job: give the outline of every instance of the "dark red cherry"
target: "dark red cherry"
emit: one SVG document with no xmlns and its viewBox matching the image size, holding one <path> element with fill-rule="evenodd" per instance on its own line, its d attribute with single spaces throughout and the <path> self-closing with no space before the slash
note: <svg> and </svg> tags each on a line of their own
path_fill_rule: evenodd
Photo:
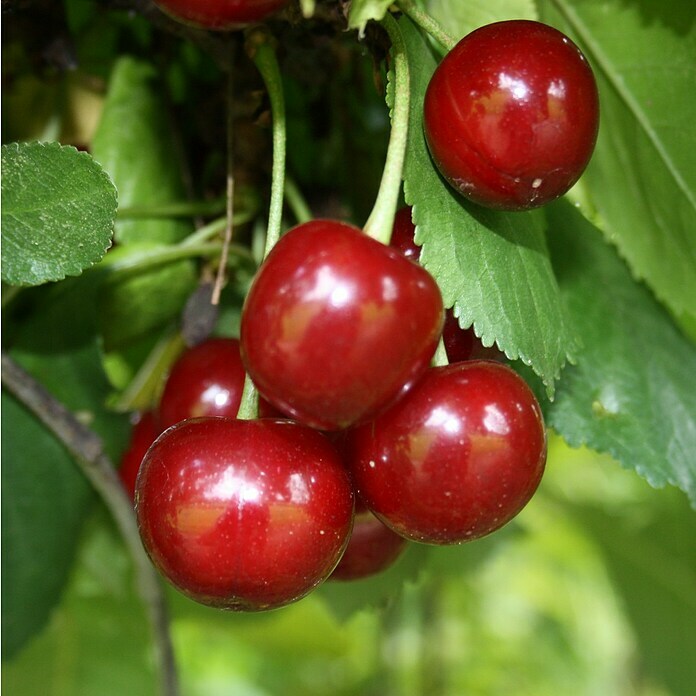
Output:
<svg viewBox="0 0 696 696">
<path fill-rule="evenodd" d="M 592 71 L 581 51 L 568 37 L 548 25 L 528 20 L 510 20 L 481 27 L 463 38 L 444 58 L 433 75 L 426 92 L 424 106 L 424 124 L 425 136 L 434 162 L 451 185 L 468 199 L 483 206 L 506 210 L 525 210 L 543 205 L 565 193 L 578 179 L 590 160 L 598 133 L 599 107 L 597 87 Z"/>
<path fill-rule="evenodd" d="M 174 586 L 193 599 L 209 606 L 242 611 L 257 611 L 282 606 L 303 597 L 331 574 L 346 547 L 352 526 L 354 501 L 351 482 L 336 450 L 324 436 L 314 430 L 286 420 L 235 420 L 222 417 L 186 420 L 164 432 L 150 448 L 141 466 L 136 489 L 136 511 L 143 543 L 156 567 Z"/>
<path fill-rule="evenodd" d="M 306 424 L 325 430 L 339 429 L 370 418 L 399 398 L 428 367 L 441 333 L 443 318 L 442 301 L 437 283 L 423 268 L 407 260 L 397 251 L 370 238 L 356 227 L 332 220 L 315 220 L 288 231 L 278 242 L 260 268 L 246 298 L 241 319 L 241 347 L 243 363 L 262 396 L 283 412 Z"/>
<path fill-rule="evenodd" d="M 173 18 L 183 23 L 205 29 L 222 30 L 233 28 L 242 25 L 264 20 L 278 10 L 288 4 L 289 0 L 154 0 L 155 4 Z"/>
<path fill-rule="evenodd" d="M 136 479 L 142 461 L 147 451 L 160 432 L 155 416 L 152 411 L 147 411 L 140 416 L 133 426 L 129 443 L 127 450 L 123 453 L 119 470 L 119 476 L 129 496 L 134 500 Z"/>
<path fill-rule="evenodd" d="M 525 506 L 536 490 L 543 474 L 546 455 L 545 429 L 539 405 L 527 384 L 507 366 L 492 361 L 469 361 L 430 369 L 414 388 L 393 407 L 375 420 L 352 431 L 349 463 L 358 495 L 381 520 L 399 534 L 414 541 L 435 544 L 456 544 L 484 536 L 503 526 Z"/>
<path fill-rule="evenodd" d="M 392 565 L 403 553 L 408 543 L 406 539 L 394 532 L 379 520 L 360 500 L 356 498 L 355 517 L 353 529 L 348 545 L 339 563 L 333 572 L 329 579 L 345 581 L 362 579 L 382 572 Z"/>
<path fill-rule="evenodd" d="M 245 374 L 240 355 L 239 342 L 232 338 L 212 338 L 185 351 L 174 364 L 167 379 L 159 404 L 159 422 L 161 431 L 183 419 L 207 416 L 217 416 L 236 417 L 239 407 L 245 378 Z"/>
</svg>

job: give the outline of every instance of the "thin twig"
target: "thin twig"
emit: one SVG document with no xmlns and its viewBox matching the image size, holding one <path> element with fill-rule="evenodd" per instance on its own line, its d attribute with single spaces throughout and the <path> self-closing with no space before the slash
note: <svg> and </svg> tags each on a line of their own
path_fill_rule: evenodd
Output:
<svg viewBox="0 0 696 696">
<path fill-rule="evenodd" d="M 98 435 L 78 421 L 72 413 L 8 355 L 2 353 L 2 376 L 3 386 L 37 417 L 58 439 L 73 457 L 83 473 L 100 495 L 113 517 L 133 560 L 136 569 L 137 589 L 146 609 L 153 635 L 160 671 L 161 695 L 166 696 L 177 696 L 179 690 L 166 606 L 159 578 L 142 546 L 132 504 L 118 478 L 116 470 L 108 457 L 104 454 L 102 442 Z"/>
<path fill-rule="evenodd" d="M 232 239 L 234 219 L 234 179 L 233 166 L 234 162 L 233 149 L 234 140 L 233 136 L 234 126 L 233 110 L 234 106 L 233 94 L 234 88 L 234 67 L 231 61 L 229 68 L 226 92 L 226 146 L 227 150 L 226 169 L 226 224 L 221 256 L 215 281 L 211 298 L 211 303 L 215 305 L 219 304 L 221 292 L 225 282 L 226 276 L 227 259 Z"/>
</svg>

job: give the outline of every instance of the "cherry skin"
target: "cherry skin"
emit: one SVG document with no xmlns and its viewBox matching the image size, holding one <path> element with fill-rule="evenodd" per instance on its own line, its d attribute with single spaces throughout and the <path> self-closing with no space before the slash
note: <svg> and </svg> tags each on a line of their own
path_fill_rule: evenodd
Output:
<svg viewBox="0 0 696 696">
<path fill-rule="evenodd" d="M 532 392 L 519 375 L 505 365 L 490 361 L 468 361 L 431 369 L 401 401 L 374 421 L 351 431 L 349 463 L 357 493 L 377 516 L 394 531 L 410 540 L 432 544 L 457 544 L 482 537 L 503 526 L 525 506 L 537 489 L 545 467 L 546 443 L 544 424 L 539 406 Z"/>
<path fill-rule="evenodd" d="M 289 0 L 154 0 L 155 4 L 159 6 L 164 12 L 180 22 L 203 29 L 224 30 L 263 20 L 276 11 L 288 4 Z"/>
<path fill-rule="evenodd" d="M 160 430 L 163 430 L 187 418 L 210 416 L 236 417 L 239 408 L 245 377 L 244 368 L 241 361 L 239 343 L 235 338 L 211 338 L 185 351 L 174 364 L 167 378 L 158 409 Z"/>
<path fill-rule="evenodd" d="M 382 572 L 392 565 L 402 554 L 408 544 L 407 540 L 394 532 L 379 520 L 360 500 L 356 499 L 354 527 L 348 545 L 339 563 L 331 575 L 329 580 L 350 581 L 366 578 Z"/>
<path fill-rule="evenodd" d="M 123 453 L 119 470 L 119 476 L 125 489 L 132 500 L 135 496 L 136 479 L 144 456 L 160 432 L 154 412 L 146 410 L 133 425 L 127 450 Z"/>
<path fill-rule="evenodd" d="M 287 420 L 238 420 L 223 418 L 205 418 L 186 420 L 167 430 L 155 441 L 143 461 L 136 486 L 136 510 L 142 541 L 155 566 L 180 591 L 204 605 L 239 611 L 260 611 L 282 606 L 305 596 L 332 573 L 347 544 L 353 521 L 354 496 L 351 483 L 335 447 L 320 433 Z"/>
<path fill-rule="evenodd" d="M 599 119 L 599 99 L 594 75 L 583 54 L 567 36 L 547 25 L 529 20 L 510 20 L 484 26 L 465 36 L 445 57 L 434 72 L 426 92 L 424 104 L 424 132 L 433 159 L 445 179 L 466 198 L 483 206 L 505 210 L 524 210 L 544 205 L 565 193 L 577 180 L 588 164 L 596 142 Z"/>
<path fill-rule="evenodd" d="M 282 236 L 260 268 L 247 295 L 241 317 L 241 351 L 244 364 L 261 395 L 282 412 L 303 423 L 322 430 L 337 430 L 369 419 L 399 398 L 427 368 L 442 331 L 443 311 L 440 290 L 432 277 L 421 267 L 407 260 L 397 251 L 370 238 L 357 228 L 337 221 L 317 220 L 299 225 Z"/>
<path fill-rule="evenodd" d="M 484 347 L 472 328 L 462 329 L 459 324 L 451 309 L 446 309 L 442 336 L 449 363 L 473 359 L 505 360 L 504 354 L 495 347 Z M 390 245 L 402 252 L 410 261 L 419 262 L 420 254 L 420 248 L 414 241 L 415 227 L 412 221 L 410 206 L 404 206 L 396 212 Z"/>
</svg>

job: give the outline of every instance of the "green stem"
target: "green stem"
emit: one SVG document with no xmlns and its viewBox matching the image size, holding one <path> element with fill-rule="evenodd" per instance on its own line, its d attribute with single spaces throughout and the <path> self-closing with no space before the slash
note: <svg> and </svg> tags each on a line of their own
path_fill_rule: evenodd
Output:
<svg viewBox="0 0 696 696">
<path fill-rule="evenodd" d="M 286 178 L 285 185 L 285 198 L 299 225 L 313 219 L 313 214 L 302 194 L 299 188 L 293 179 Z"/>
<path fill-rule="evenodd" d="M 394 76 L 394 102 L 391 115 L 391 131 L 383 174 L 375 204 L 363 229 L 367 235 L 387 245 L 392 235 L 393 224 L 399 198 L 408 137 L 410 101 L 410 74 L 405 44 L 398 24 L 391 15 L 387 14 L 381 22 L 387 31 L 391 40 Z"/>
<path fill-rule="evenodd" d="M 446 32 L 443 28 L 434 18 L 417 6 L 414 0 L 397 0 L 396 4 L 398 8 L 427 33 L 431 36 L 448 52 L 454 48 L 458 41 Z"/>
<path fill-rule="evenodd" d="M 264 259 L 280 237 L 285 183 L 286 141 L 286 130 L 285 107 L 282 80 L 275 52 L 267 35 L 259 30 L 249 37 L 248 46 L 251 56 L 264 81 L 270 99 L 273 125 L 273 156 L 271 190 L 269 217 L 264 254 Z"/>
<path fill-rule="evenodd" d="M 156 205 L 143 205 L 118 208 L 117 215 L 119 219 L 166 218 L 206 216 L 216 215 L 225 211 L 225 203 L 223 199 L 212 201 L 189 201 L 175 202 Z"/>
</svg>

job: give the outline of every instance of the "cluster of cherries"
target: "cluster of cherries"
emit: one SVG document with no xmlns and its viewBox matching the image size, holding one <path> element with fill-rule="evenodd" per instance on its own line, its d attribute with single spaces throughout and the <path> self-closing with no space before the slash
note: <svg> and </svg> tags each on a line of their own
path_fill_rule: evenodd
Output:
<svg viewBox="0 0 696 696">
<path fill-rule="evenodd" d="M 502 527 L 524 507 L 537 489 L 546 463 L 546 436 L 540 408 L 530 388 L 495 349 L 484 348 L 471 331 L 462 331 L 451 311 L 445 312 L 437 283 L 419 263 L 409 208 L 398 212 L 390 246 L 375 241 L 358 228 L 335 220 L 314 220 L 287 231 L 261 264 L 244 303 L 239 340 L 212 338 L 186 351 L 171 370 L 157 411 L 140 420 L 121 472 L 126 480 L 139 470 L 133 492 L 143 544 L 157 568 L 181 591 L 206 605 L 253 612 L 278 607 L 301 598 L 327 579 L 356 579 L 380 572 L 396 560 L 408 543 L 457 544 L 480 538 Z M 560 32 L 537 22 L 511 21 L 485 26 L 461 40 L 439 65 L 427 90 L 424 107 L 425 136 L 435 164 L 455 190 L 476 203 L 499 209 L 524 210 L 547 203 L 566 192 L 583 172 L 593 150 L 598 122 L 597 92 L 592 74 L 581 52 Z M 159 1 L 175 18 L 210 29 L 224 29 L 264 18 L 287 3 L 279 0 Z M 259 391 L 259 418 L 237 418 L 246 373 Z M 430 366 L 440 338 L 444 339 L 449 365 Z"/>
<path fill-rule="evenodd" d="M 133 488 L 142 540 L 155 565 L 182 592 L 207 605 L 246 611 L 268 609 L 299 599 L 326 579 L 357 579 L 382 571 L 397 559 L 409 541 L 454 545 L 484 536 L 511 520 L 532 497 L 542 476 L 546 453 L 544 425 L 538 403 L 526 383 L 502 361 L 502 354 L 482 346 L 470 330 L 462 330 L 448 311 L 448 367 L 429 367 L 444 324 L 441 296 L 432 277 L 412 259 L 417 257 L 409 208 L 398 213 L 391 247 L 374 241 L 357 228 L 332 220 L 314 220 L 286 232 L 259 269 L 243 307 L 240 338 L 212 338 L 185 351 L 171 369 L 156 412 L 146 414 L 136 426 L 120 472 Z M 260 391 L 259 419 L 236 419 L 246 371 Z"/>
</svg>

